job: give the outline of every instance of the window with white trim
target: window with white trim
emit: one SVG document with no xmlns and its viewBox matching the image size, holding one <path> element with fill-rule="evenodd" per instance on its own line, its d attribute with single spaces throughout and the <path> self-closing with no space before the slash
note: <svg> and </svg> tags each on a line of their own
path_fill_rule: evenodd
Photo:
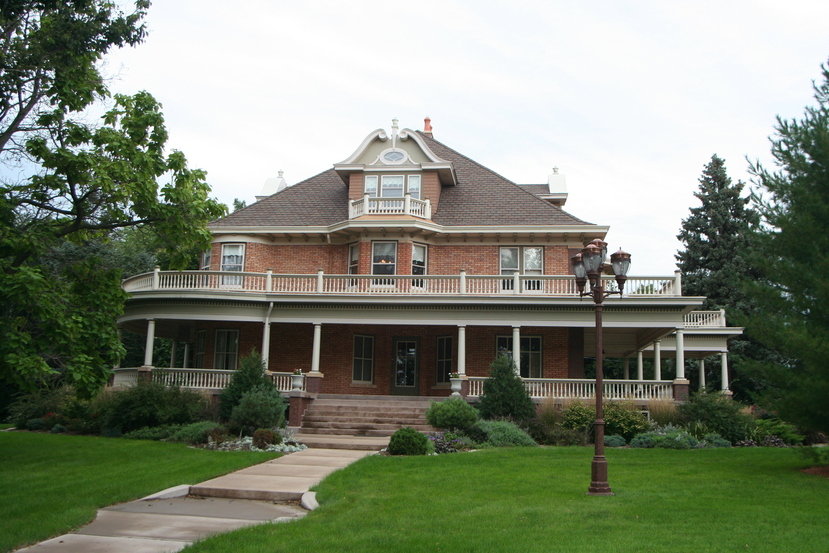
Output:
<svg viewBox="0 0 829 553">
<path fill-rule="evenodd" d="M 370 383 L 373 379 L 373 360 L 374 336 L 354 335 L 353 362 L 353 370 L 352 381 L 359 382 Z"/>
<path fill-rule="evenodd" d="M 201 254 L 200 269 L 204 271 L 209 271 L 211 267 L 212 249 L 209 249 Z"/>
<path fill-rule="evenodd" d="M 396 274 L 396 264 L 397 242 L 372 242 L 372 275 L 392 275 Z M 374 279 L 373 285 L 393 285 L 393 279 Z"/>
<path fill-rule="evenodd" d="M 227 370 L 236 370 L 238 354 L 239 334 L 239 330 L 235 329 L 217 329 L 215 337 L 214 364 L 214 369 Z"/>
<path fill-rule="evenodd" d="M 452 337 L 450 336 L 437 337 L 437 356 L 436 367 L 437 383 L 446 383 L 450 382 L 450 374 L 452 371 Z"/>
<path fill-rule="evenodd" d="M 427 246 L 420 244 L 412 244 L 412 262 L 411 275 L 423 275 L 427 274 Z M 423 288 L 425 284 L 424 279 L 416 279 L 411 282 L 414 287 Z"/>
<path fill-rule="evenodd" d="M 513 275 L 517 273 L 524 275 L 543 275 L 543 248 L 535 246 L 531 247 L 523 247 L 516 246 L 512 247 L 500 247 L 500 275 Z M 524 287 L 527 290 L 537 290 L 541 289 L 541 280 L 525 280 Z M 514 290 L 514 284 L 512 279 L 504 279 L 501 287 L 505 290 Z"/>
<path fill-rule="evenodd" d="M 349 248 L 349 257 L 348 274 L 358 274 L 359 269 L 360 244 L 352 244 Z"/>
<path fill-rule="evenodd" d="M 223 244 L 220 270 L 227 272 L 242 272 L 244 269 L 245 244 Z M 242 276 L 222 276 L 222 286 L 242 286 Z"/>
<path fill-rule="evenodd" d="M 421 175 L 364 175 L 364 193 L 373 198 L 379 197 L 388 198 L 403 198 L 405 194 L 410 194 L 412 198 L 421 199 L 422 183 Z"/>
<path fill-rule="evenodd" d="M 525 378 L 542 378 L 543 371 L 542 366 L 542 340 L 541 336 L 520 336 L 520 375 Z M 513 359 L 512 336 L 497 336 L 496 341 L 496 353 L 499 355 L 505 355 Z"/>
</svg>

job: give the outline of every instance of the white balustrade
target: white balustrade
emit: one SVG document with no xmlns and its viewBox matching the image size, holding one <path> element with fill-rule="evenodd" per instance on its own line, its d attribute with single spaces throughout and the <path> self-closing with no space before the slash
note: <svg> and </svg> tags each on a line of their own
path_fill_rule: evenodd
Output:
<svg viewBox="0 0 829 553">
<path fill-rule="evenodd" d="M 532 379 L 526 378 L 522 379 L 530 397 L 538 399 L 545 398 L 591 400 L 595 398 L 595 379 Z M 660 381 L 604 380 L 603 395 L 606 400 L 640 400 L 673 399 L 672 381 Z M 469 377 L 469 397 L 479 397 L 483 392 L 483 384 L 487 379 L 483 377 Z"/>
<path fill-rule="evenodd" d="M 686 327 L 726 327 L 725 314 L 723 310 L 716 311 L 693 311 L 684 316 L 684 323 Z"/>
<path fill-rule="evenodd" d="M 410 197 L 400 198 L 381 198 L 364 196 L 363 198 L 349 201 L 349 218 L 352 219 L 365 215 L 373 214 L 380 215 L 410 215 L 431 220 L 431 205 L 430 200 L 423 200 Z"/>
<path fill-rule="evenodd" d="M 288 392 L 292 390 L 292 373 L 286 372 L 267 372 L 266 374 L 273 382 L 276 388 L 281 392 Z M 305 388 L 305 379 L 303 379 L 303 391 Z"/>
<path fill-rule="evenodd" d="M 125 292 L 137 292 L 155 290 L 206 290 L 284 294 L 397 295 L 445 295 L 490 296 L 513 295 L 547 297 L 576 297 L 578 293 L 574 278 L 569 275 L 465 275 L 461 284 L 462 275 L 390 275 L 300 274 L 281 274 L 225 271 L 159 271 L 129 277 L 122 282 Z M 624 288 L 624 296 L 673 296 L 675 277 L 629 277 Z M 724 314 L 711 311 L 698 316 L 693 313 L 685 318 L 688 326 L 724 326 Z M 603 276 L 605 287 L 609 290 L 618 289 L 613 276 Z"/>
<path fill-rule="evenodd" d="M 138 368 L 117 368 L 113 370 L 114 375 L 111 386 L 114 388 L 127 387 L 136 385 L 138 381 Z"/>
</svg>

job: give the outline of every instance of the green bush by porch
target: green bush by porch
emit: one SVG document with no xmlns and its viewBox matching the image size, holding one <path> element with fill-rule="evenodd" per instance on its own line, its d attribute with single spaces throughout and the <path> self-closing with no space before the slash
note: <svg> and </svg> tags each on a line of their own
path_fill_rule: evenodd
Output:
<svg viewBox="0 0 829 553">
<path fill-rule="evenodd" d="M 178 484 L 195 483 L 279 456 L 271 453 L 237 452 L 221 452 L 190 448 L 185 445 L 134 440 L 19 432 L 1 432 L 0 437 L 0 456 L 2 463 L 0 474 L 0 551 L 6 551 L 74 529 L 92 520 L 97 508 L 141 497 Z"/>
<path fill-rule="evenodd" d="M 735 551 L 804 553 L 829 550 L 825 521 L 829 519 L 829 480 L 797 472 L 809 463 L 788 449 L 761 448 L 693 450 L 613 449 L 607 451 L 614 497 L 587 497 L 592 447 L 499 449 L 430 457 L 370 457 L 330 476 L 319 486 L 318 497 L 322 507 L 298 522 L 251 528 L 212 538 L 185 550 L 194 553 L 297 552 L 421 553 L 427 551 L 575 553 L 656 551 L 662 553 L 716 553 Z"/>
</svg>

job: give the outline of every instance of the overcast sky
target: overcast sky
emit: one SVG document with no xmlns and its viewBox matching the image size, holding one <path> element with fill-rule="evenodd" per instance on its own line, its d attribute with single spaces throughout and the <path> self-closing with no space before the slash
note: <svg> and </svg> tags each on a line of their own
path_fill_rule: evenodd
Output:
<svg viewBox="0 0 829 553">
<path fill-rule="evenodd" d="M 674 269 L 678 227 L 692 205 L 701 170 L 714 152 L 725 158 L 731 178 L 749 180 L 746 158 L 766 160 L 776 115 L 798 118 L 812 99 L 811 82 L 820 77 L 820 65 L 829 58 L 828 1 L 669 1 L 513 2 L 459 1 L 376 2 L 157 0 L 150 9 L 146 43 L 107 57 L 112 92 L 150 91 L 163 104 L 172 146 L 185 152 L 192 166 L 206 169 L 216 198 L 229 204 L 236 196 L 251 203 L 265 180 L 282 168 L 289 183 L 301 181 L 348 157 L 368 133 L 398 117 L 402 128 L 422 129 L 424 116 L 431 116 L 435 138 L 517 183 L 543 183 L 555 165 L 566 175 L 570 197 L 564 209 L 585 220 L 610 226 L 610 249 L 624 248 L 633 254 L 632 275 L 670 274 Z"/>
</svg>

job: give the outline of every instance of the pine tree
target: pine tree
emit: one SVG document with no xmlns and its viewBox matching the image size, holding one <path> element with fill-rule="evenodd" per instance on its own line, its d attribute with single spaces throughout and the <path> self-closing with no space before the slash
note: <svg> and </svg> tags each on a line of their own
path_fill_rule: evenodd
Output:
<svg viewBox="0 0 829 553">
<path fill-rule="evenodd" d="M 772 152 L 777 170 L 769 171 L 758 163 L 751 167 L 759 187 L 753 196 L 764 223 L 758 233 L 756 253 L 752 261 L 761 274 L 746 284 L 755 309 L 747 321 L 747 330 L 753 337 L 789 356 L 791 361 L 783 363 L 758 362 L 751 365 L 772 384 L 762 398 L 765 405 L 805 430 L 829 432 L 829 307 L 829 64 L 822 68 L 823 82 L 814 84 L 816 107 L 807 107 L 801 120 L 777 119 L 776 132 L 771 138 Z"/>
<path fill-rule="evenodd" d="M 677 237 L 685 247 L 675 255 L 683 275 L 683 294 L 706 297 L 703 309 L 713 310 L 725 309 L 730 320 L 739 319 L 739 314 L 751 311 L 751 301 L 743 289 L 741 280 L 754 277 L 756 272 L 749 260 L 752 240 L 759 221 L 758 213 L 749 205 L 750 197 L 743 195 L 744 184 L 740 181 L 733 183 L 727 173 L 724 160 L 714 154 L 704 168 L 699 181 L 699 188 L 695 195 L 702 205 L 690 209 L 690 215 L 682 221 L 682 227 Z M 729 385 L 738 399 L 748 399 L 763 384 L 746 376 L 741 369 L 745 358 L 755 355 L 768 356 L 774 354 L 745 337 L 737 337 L 730 342 L 730 367 L 733 374 Z M 712 359 L 706 365 L 707 382 L 717 385 L 720 377 L 719 359 Z M 697 371 L 691 371 L 691 376 L 696 379 Z"/>
</svg>

